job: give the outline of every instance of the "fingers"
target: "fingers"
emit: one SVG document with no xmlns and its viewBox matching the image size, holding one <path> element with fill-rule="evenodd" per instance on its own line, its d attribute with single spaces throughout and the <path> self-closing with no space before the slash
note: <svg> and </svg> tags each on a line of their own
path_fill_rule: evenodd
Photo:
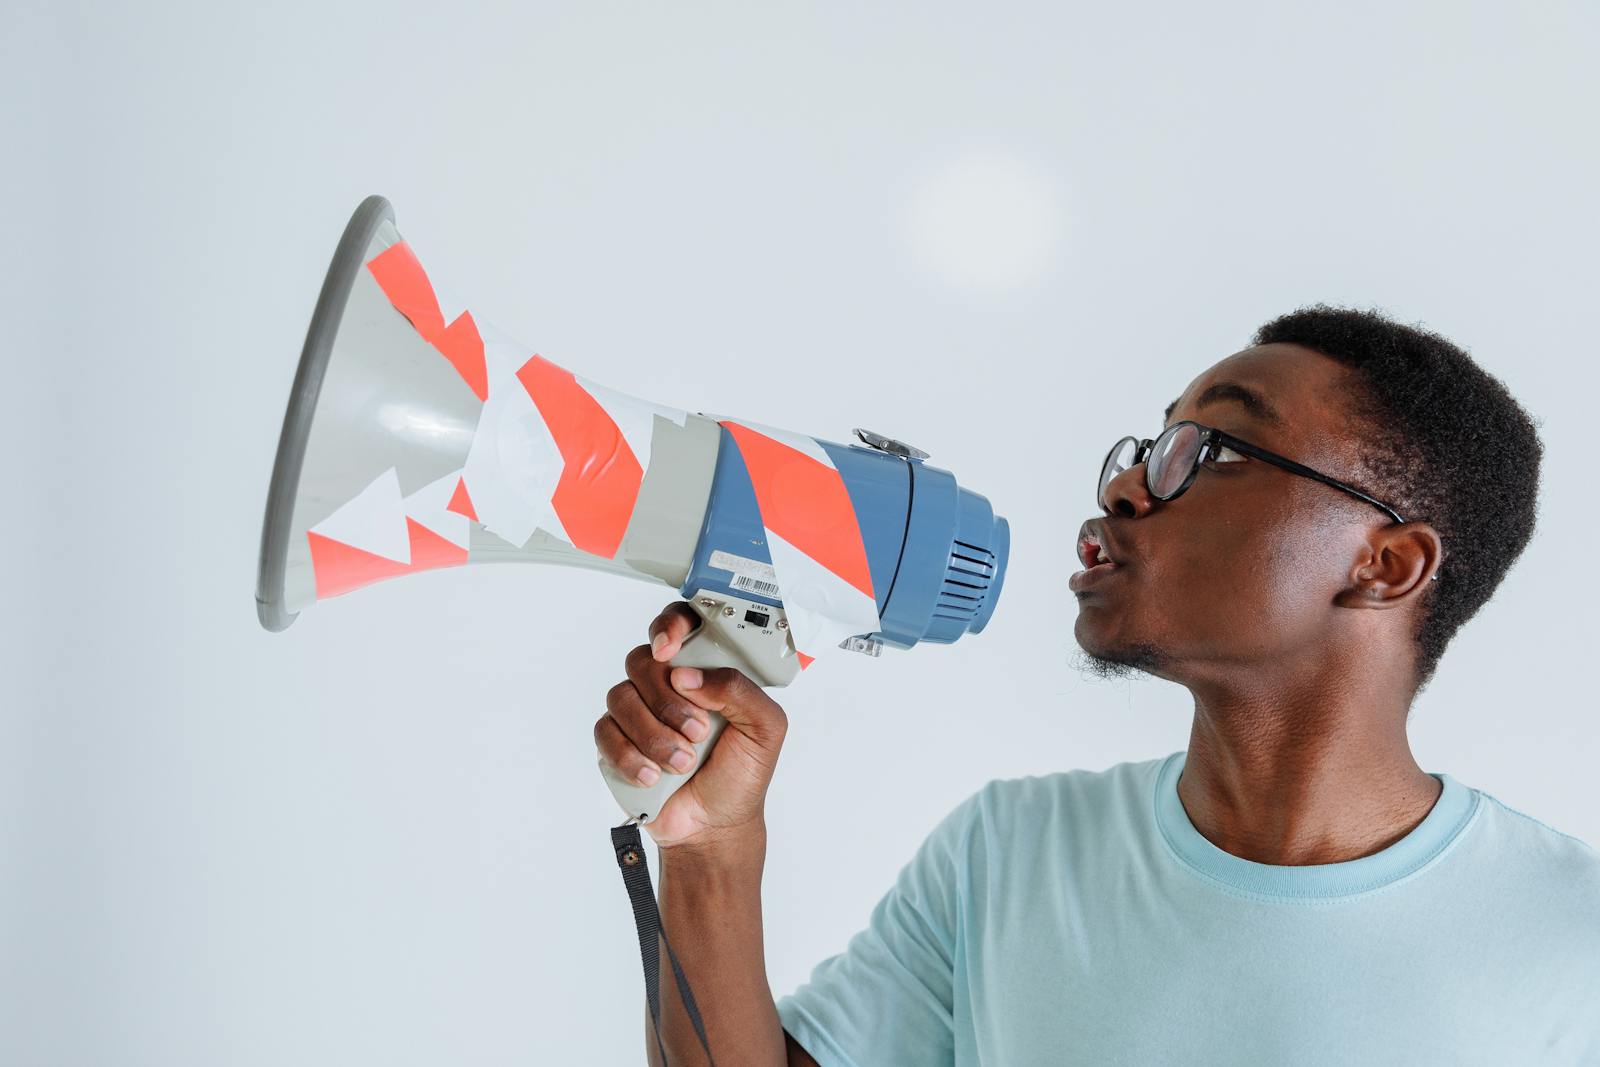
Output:
<svg viewBox="0 0 1600 1067">
<path fill-rule="evenodd" d="M 688 773 L 696 763 L 693 746 L 710 736 L 710 712 L 719 712 L 759 747 L 745 751 L 770 772 L 788 725 L 784 711 L 762 688 L 737 669 L 672 668 L 668 661 L 682 649 L 683 641 L 702 624 L 690 604 L 677 601 L 666 606 L 649 626 L 651 644 L 637 646 L 625 657 L 627 680 L 613 686 L 606 696 L 607 713 L 595 723 L 594 738 L 601 758 L 624 777 L 646 787 L 657 783 L 663 773 Z"/>
<path fill-rule="evenodd" d="M 647 787 L 660 780 L 660 767 L 644 756 L 639 750 L 622 732 L 615 720 L 608 713 L 597 720 L 594 730 L 594 737 L 598 753 L 623 777 Z"/>
<path fill-rule="evenodd" d="M 668 680 L 669 667 L 653 658 L 649 647 L 641 645 L 632 649 L 624 661 L 628 680 L 643 704 L 660 722 L 673 729 L 689 742 L 703 741 L 709 731 L 708 716 L 694 704 L 674 689 Z"/>
<path fill-rule="evenodd" d="M 761 687 L 740 671 L 732 667 L 710 669 L 679 667 L 671 669 L 669 679 L 672 689 L 701 709 L 720 712 L 729 722 L 759 741 L 768 742 L 781 741 L 787 727 L 786 712 Z"/>
<path fill-rule="evenodd" d="M 678 652 L 685 637 L 699 626 L 700 619 L 686 602 L 679 601 L 669 604 L 652 622 L 649 628 L 650 648 L 656 661 L 665 662 Z"/>
<path fill-rule="evenodd" d="M 607 712 L 626 739 L 656 767 L 682 774 L 694 765 L 691 739 L 668 721 L 675 723 L 704 739 L 707 729 L 705 715 L 680 697 L 674 697 L 669 701 L 648 698 L 632 679 L 616 684 L 606 695 Z"/>
</svg>

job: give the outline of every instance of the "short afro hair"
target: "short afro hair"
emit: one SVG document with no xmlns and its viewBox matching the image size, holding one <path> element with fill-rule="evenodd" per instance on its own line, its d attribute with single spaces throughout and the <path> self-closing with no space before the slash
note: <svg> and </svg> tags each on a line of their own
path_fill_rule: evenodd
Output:
<svg viewBox="0 0 1600 1067">
<path fill-rule="evenodd" d="M 1351 404 L 1363 432 L 1362 458 L 1369 491 L 1393 505 L 1407 520 L 1431 523 L 1442 539 L 1443 555 L 1436 582 L 1430 582 L 1416 635 L 1418 689 L 1427 684 L 1453 634 L 1487 602 L 1528 542 L 1535 526 L 1542 446 L 1533 420 L 1501 381 L 1477 365 L 1465 351 L 1433 332 L 1393 321 L 1378 312 L 1318 305 L 1298 309 L 1258 328 L 1253 344 L 1289 343 L 1313 350 L 1353 369 L 1360 387 Z"/>
</svg>

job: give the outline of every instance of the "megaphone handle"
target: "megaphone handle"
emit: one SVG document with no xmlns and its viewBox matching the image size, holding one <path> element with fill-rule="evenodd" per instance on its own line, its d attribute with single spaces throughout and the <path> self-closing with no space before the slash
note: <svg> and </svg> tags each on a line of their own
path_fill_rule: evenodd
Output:
<svg viewBox="0 0 1600 1067">
<path fill-rule="evenodd" d="M 678 653 L 671 659 L 670 665 L 706 668 L 736 667 L 760 685 L 771 687 L 787 685 L 800 670 L 782 610 L 728 595 L 701 593 L 688 601 L 703 621 L 685 638 Z M 679 774 L 662 767 L 660 780 L 648 787 L 621 777 L 603 758 L 597 759 L 604 781 L 624 811 L 644 824 L 652 821 L 667 801 L 702 765 L 726 724 L 724 716 L 708 710 L 709 728 L 706 738 L 691 745 L 695 759 L 688 772 Z M 766 619 L 765 625 L 750 622 L 751 616 Z"/>
</svg>

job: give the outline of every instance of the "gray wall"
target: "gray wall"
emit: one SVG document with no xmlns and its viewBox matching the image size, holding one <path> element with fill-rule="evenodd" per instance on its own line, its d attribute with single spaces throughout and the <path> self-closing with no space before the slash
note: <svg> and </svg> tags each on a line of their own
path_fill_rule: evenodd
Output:
<svg viewBox="0 0 1600 1067">
<path fill-rule="evenodd" d="M 1071 543 L 1104 448 L 1121 432 L 1150 432 L 1182 385 L 1276 313 L 1313 300 L 1375 304 L 1462 341 L 1542 418 L 1549 456 L 1542 528 L 1494 603 L 1462 633 L 1411 723 L 1418 758 L 1590 842 L 1600 842 L 1592 773 L 1600 754 L 1591 683 L 1594 370 L 1596 9 L 1590 4 L 1153 5 L 1045 4 L 980 15 L 973 4 L 783 14 L 766 5 L 161 4 L 20 2 L 0 43 L 7 88 L 7 321 L 5 711 L 0 717 L 0 1062 L 102 1065 L 633 1062 L 641 1047 L 637 946 L 604 831 L 618 816 L 594 769 L 590 725 L 663 595 L 649 588 L 537 567 L 421 575 L 318 608 L 281 637 L 257 629 L 251 599 L 259 520 L 284 400 L 321 274 L 348 213 L 365 193 L 385 193 L 428 263 L 490 318 L 549 357 L 637 395 L 834 437 L 862 424 L 924 446 L 1012 519 L 1014 562 L 993 627 L 953 648 L 825 662 L 784 697 L 794 725 L 773 794 L 766 907 L 771 985 L 782 994 L 846 942 L 928 827 L 986 779 L 1149 758 L 1186 743 L 1186 694 L 1162 683 L 1091 682 L 1072 670 Z"/>
</svg>

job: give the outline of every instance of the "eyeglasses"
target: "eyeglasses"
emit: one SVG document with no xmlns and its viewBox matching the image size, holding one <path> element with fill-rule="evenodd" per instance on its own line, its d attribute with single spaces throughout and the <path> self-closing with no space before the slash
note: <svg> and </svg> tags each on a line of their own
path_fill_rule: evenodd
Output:
<svg viewBox="0 0 1600 1067">
<path fill-rule="evenodd" d="M 1194 481 L 1202 463 L 1208 460 L 1223 462 L 1222 453 L 1228 451 L 1262 460 L 1297 475 L 1309 478 L 1347 493 L 1381 510 L 1397 523 L 1406 522 L 1396 510 L 1361 490 L 1308 467 L 1234 437 L 1222 431 L 1186 420 L 1175 423 L 1154 440 L 1125 437 L 1118 441 L 1107 455 L 1100 474 L 1097 501 L 1104 510 L 1110 511 L 1105 498 L 1106 487 L 1119 474 L 1142 462 L 1146 462 L 1145 483 L 1151 495 L 1163 501 L 1173 500 L 1185 492 Z"/>
</svg>

